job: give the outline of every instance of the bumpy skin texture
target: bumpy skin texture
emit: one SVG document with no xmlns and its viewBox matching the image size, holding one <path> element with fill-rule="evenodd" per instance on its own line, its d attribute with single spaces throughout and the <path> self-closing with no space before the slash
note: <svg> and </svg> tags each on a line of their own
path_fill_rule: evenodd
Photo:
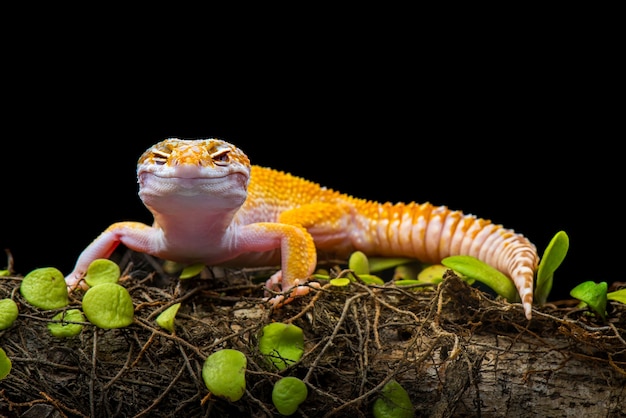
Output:
<svg viewBox="0 0 626 418">
<path fill-rule="evenodd" d="M 247 156 L 234 145 L 219 139 L 187 140 L 171 138 L 154 145 L 139 158 L 137 171 L 140 198 L 155 218 L 152 226 L 136 222 L 113 223 L 82 252 L 73 271 L 65 279 L 71 290 L 80 285 L 89 263 L 98 258 L 108 258 L 120 243 L 133 250 L 150 254 L 160 258 L 185 263 L 201 262 L 208 265 L 251 266 L 281 264 L 281 269 L 267 281 L 267 286 L 284 292 L 271 300 L 276 304 L 288 303 L 294 296 L 306 294 L 310 289 L 306 284 L 316 265 L 318 251 L 345 258 L 356 249 L 372 256 L 413 257 L 423 262 L 435 263 L 450 255 L 471 255 L 494 267 L 509 277 L 517 287 L 527 319 L 531 318 L 534 273 L 539 260 L 535 246 L 522 235 L 482 219 L 428 203 L 381 203 L 353 197 L 321 186 L 315 183 L 274 169 L 251 165 Z"/>
</svg>

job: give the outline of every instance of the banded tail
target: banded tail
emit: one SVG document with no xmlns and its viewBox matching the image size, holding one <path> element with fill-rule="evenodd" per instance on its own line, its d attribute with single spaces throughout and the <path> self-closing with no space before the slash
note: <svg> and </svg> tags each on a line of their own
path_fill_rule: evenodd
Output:
<svg viewBox="0 0 626 418">
<path fill-rule="evenodd" d="M 535 245 L 522 235 L 486 220 L 458 211 L 449 210 L 446 206 L 434 206 L 429 203 L 419 204 L 415 203 L 381 204 L 372 207 L 370 201 L 357 211 L 363 215 L 358 222 L 363 223 L 362 228 L 356 228 L 353 239 L 355 246 L 366 252 L 383 256 L 400 256 L 413 257 L 423 262 L 437 263 L 447 256 L 464 255 L 473 256 L 499 270 L 513 281 L 518 292 L 527 318 L 531 320 L 532 310 L 534 273 L 540 260 Z M 366 237 L 360 236 L 359 230 L 368 232 Z"/>
</svg>

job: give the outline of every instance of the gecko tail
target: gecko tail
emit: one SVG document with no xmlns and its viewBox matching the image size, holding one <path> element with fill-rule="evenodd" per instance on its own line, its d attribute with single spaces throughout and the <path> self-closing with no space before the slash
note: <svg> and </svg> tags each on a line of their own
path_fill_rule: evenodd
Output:
<svg viewBox="0 0 626 418">
<path fill-rule="evenodd" d="M 388 203 L 379 206 L 375 222 L 370 222 L 370 230 L 374 231 L 377 252 L 387 255 L 415 257 L 423 262 L 436 263 L 449 256 L 462 255 L 472 256 L 500 271 L 512 280 L 517 290 L 527 318 L 531 319 L 532 313 L 534 276 L 539 260 L 536 247 L 523 235 L 487 220 L 442 206 L 434 206 L 429 203 L 392 204 Z"/>
</svg>

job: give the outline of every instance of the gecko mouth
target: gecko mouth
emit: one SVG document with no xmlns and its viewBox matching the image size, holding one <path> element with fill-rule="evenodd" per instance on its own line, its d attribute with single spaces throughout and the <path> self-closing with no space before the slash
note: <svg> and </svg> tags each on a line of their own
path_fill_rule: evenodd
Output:
<svg viewBox="0 0 626 418">
<path fill-rule="evenodd" d="M 242 173 L 236 172 L 225 174 L 221 176 L 197 176 L 191 177 L 164 175 L 155 173 L 145 172 L 140 174 L 138 178 L 141 190 L 143 194 L 165 195 L 186 195 L 203 194 L 222 193 L 227 190 L 247 189 L 247 185 L 248 177 Z"/>
</svg>

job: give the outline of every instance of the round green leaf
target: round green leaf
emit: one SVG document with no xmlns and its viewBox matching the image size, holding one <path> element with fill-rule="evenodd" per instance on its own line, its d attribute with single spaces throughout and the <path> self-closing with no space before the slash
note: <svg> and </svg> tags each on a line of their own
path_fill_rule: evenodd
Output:
<svg viewBox="0 0 626 418">
<path fill-rule="evenodd" d="M 330 280 L 330 284 L 337 287 L 344 287 L 350 284 L 350 279 L 346 278 L 334 278 Z"/>
<path fill-rule="evenodd" d="M 167 331 L 174 332 L 174 323 L 176 315 L 182 303 L 176 303 L 165 310 L 158 315 L 156 319 L 157 324 L 162 328 L 166 329 Z"/>
<path fill-rule="evenodd" d="M 413 406 L 409 396 L 405 389 L 395 380 L 392 379 L 384 386 L 379 396 L 373 404 L 373 414 L 375 418 L 414 418 L 414 413 Z"/>
<path fill-rule="evenodd" d="M 358 275 L 365 274 L 369 274 L 370 270 L 369 269 L 369 264 L 367 256 L 363 252 L 359 251 L 355 251 L 349 256 L 348 266 L 354 273 Z"/>
<path fill-rule="evenodd" d="M 11 371 L 12 363 L 8 356 L 7 356 L 5 351 L 1 348 L 0 349 L 0 380 L 4 379 L 10 372 Z"/>
<path fill-rule="evenodd" d="M 439 283 L 441 282 L 445 272 L 448 270 L 448 267 L 440 264 L 434 264 L 424 268 L 417 274 L 417 279 L 422 282 L 435 283 Z"/>
<path fill-rule="evenodd" d="M 304 337 L 302 329 L 295 325 L 275 322 L 267 325 L 263 328 L 261 336 L 259 340 L 259 351 L 268 358 L 273 365 L 281 371 L 300 359 L 304 351 Z"/>
<path fill-rule="evenodd" d="M 245 392 L 246 385 L 245 374 L 247 364 L 247 360 L 244 354 L 237 350 L 231 349 L 222 349 L 208 356 L 204 363 L 202 370 L 202 377 L 205 384 L 209 391 L 214 395 L 228 400 L 234 402 L 240 399 Z"/>
<path fill-rule="evenodd" d="M 71 337 L 77 335 L 82 331 L 83 325 L 79 324 L 63 322 L 50 322 L 47 326 L 50 332 L 53 336 L 61 338 L 66 337 Z M 85 319 L 81 311 L 77 309 L 70 309 L 66 311 L 60 312 L 53 317 L 52 320 L 75 322 L 84 322 Z"/>
<path fill-rule="evenodd" d="M 18 307 L 16 303 L 11 299 L 8 298 L 0 300 L 0 330 L 3 330 L 9 328 L 17 318 L 19 313 Z"/>
<path fill-rule="evenodd" d="M 69 299 L 66 285 L 63 274 L 57 269 L 53 267 L 45 267 L 36 269 L 27 274 L 22 281 L 20 288 L 20 293 L 30 304 L 39 308 L 48 310 L 61 308 L 65 306 L 69 303 Z"/>
<path fill-rule="evenodd" d="M 283 377 L 275 383 L 272 393 L 272 402 L 281 415 L 288 416 L 296 412 L 299 406 L 308 397 L 308 390 L 306 384 L 298 378 L 294 377 Z"/>
<path fill-rule="evenodd" d="M 108 259 L 95 259 L 88 267 L 88 269 L 84 278 L 85 282 L 91 287 L 104 283 L 117 283 L 121 274 L 119 266 L 114 262 Z"/>
<path fill-rule="evenodd" d="M 134 316 L 134 308 L 131 297 L 127 290 L 121 285 L 114 283 L 102 283 L 87 290 L 83 297 L 82 306 L 85 315 L 90 322 L 100 328 L 110 329 L 111 328 L 121 328 L 129 325 L 133 322 Z"/>
</svg>

